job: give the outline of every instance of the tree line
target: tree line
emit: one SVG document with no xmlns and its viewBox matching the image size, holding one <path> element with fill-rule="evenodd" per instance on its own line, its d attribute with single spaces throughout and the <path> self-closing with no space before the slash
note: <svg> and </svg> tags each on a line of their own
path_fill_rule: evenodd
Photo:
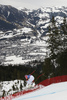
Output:
<svg viewBox="0 0 67 100">
<path fill-rule="evenodd" d="M 40 82 L 37 79 L 38 76 L 39 76 L 40 74 L 43 74 L 40 72 L 42 69 L 41 65 L 43 64 L 39 62 L 36 61 L 34 61 L 34 63 L 36 63 L 37 65 L 35 67 L 31 67 L 30 63 L 26 65 L 9 65 L 9 66 L 7 66 L 6 65 L 4 66 L 4 65 L 0 65 L 0 81 L 10 81 L 10 80 L 15 80 L 15 79 L 24 80 L 25 81 L 25 77 L 23 76 L 30 74 L 34 71 L 33 75 L 34 75 L 36 83 Z M 37 63 L 39 63 L 38 65 Z M 33 62 L 32 62 L 33 63 Z"/>
</svg>

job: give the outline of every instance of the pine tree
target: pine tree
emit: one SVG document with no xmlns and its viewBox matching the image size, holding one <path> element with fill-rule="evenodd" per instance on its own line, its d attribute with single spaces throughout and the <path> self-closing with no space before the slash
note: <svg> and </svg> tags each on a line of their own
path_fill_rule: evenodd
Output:
<svg viewBox="0 0 67 100">
<path fill-rule="evenodd" d="M 22 87 L 23 87 L 21 82 L 20 87 L 20 91 L 22 91 Z"/>
<path fill-rule="evenodd" d="M 47 41 L 49 45 L 47 48 L 50 50 L 50 53 L 48 54 L 50 59 L 50 63 L 48 62 L 50 67 L 52 68 L 50 68 L 53 72 L 52 71 L 53 76 L 56 76 L 56 71 L 55 70 L 57 66 L 58 68 L 58 65 L 56 61 L 59 51 L 60 53 L 59 46 L 63 45 L 62 44 L 61 37 L 60 30 L 58 26 L 56 26 L 56 22 L 54 18 L 53 16 L 51 20 L 51 26 L 50 24 L 48 32 L 50 33 L 49 38 Z M 50 70 L 50 72 L 51 72 L 51 71 Z"/>
<path fill-rule="evenodd" d="M 50 22 L 50 25 L 48 27 L 48 32 L 52 34 L 58 34 L 59 32 L 59 30 L 56 24 L 56 22 L 54 16 L 52 16 L 52 18 Z"/>
<path fill-rule="evenodd" d="M 51 25 L 49 26 L 49 30 L 50 36 L 48 41 L 47 41 L 49 44 L 48 48 L 50 49 L 49 57 L 51 60 L 52 65 L 55 66 L 55 77 L 57 75 L 61 75 L 67 73 L 67 70 L 65 70 L 67 65 L 67 64 L 65 60 L 66 58 L 65 53 L 66 55 L 67 49 L 67 24 L 65 16 L 62 24 L 61 26 L 60 24 L 60 28 L 58 27 L 56 27 L 56 23 L 54 19 L 54 16 L 51 21 Z M 63 72 L 63 68 L 65 68 L 64 70 Z M 62 66 L 66 65 L 65 67 Z"/>
<path fill-rule="evenodd" d="M 61 25 L 61 33 L 63 34 L 67 34 L 67 22 L 66 17 L 64 17 L 63 22 Z"/>
</svg>

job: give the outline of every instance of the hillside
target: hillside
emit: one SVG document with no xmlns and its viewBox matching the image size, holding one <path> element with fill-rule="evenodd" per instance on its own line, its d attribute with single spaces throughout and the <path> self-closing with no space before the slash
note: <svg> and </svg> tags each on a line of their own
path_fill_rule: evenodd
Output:
<svg viewBox="0 0 67 100">
<path fill-rule="evenodd" d="M 49 45 L 46 42 L 47 38 L 48 40 L 48 35 L 45 35 L 49 33 L 48 31 L 48 27 L 51 21 L 52 16 L 54 16 L 56 21 L 57 21 L 57 26 L 61 25 L 61 24 L 63 21 L 64 17 L 67 17 L 67 7 L 51 7 L 53 8 L 49 7 L 43 8 L 43 7 L 36 10 L 33 10 L 31 11 L 25 8 L 26 9 L 23 9 L 19 10 L 11 6 L 0 5 L 0 22 L 1 20 L 0 27 L 1 25 L 0 30 L 1 30 L 0 33 L 0 63 L 3 64 L 20 64 L 18 63 L 25 64 L 23 63 L 31 61 L 31 59 L 34 60 L 39 59 L 37 60 L 41 60 L 43 61 L 46 56 L 46 52 L 49 50 L 45 48 Z M 20 60 L 21 62 L 18 61 Z"/>
<path fill-rule="evenodd" d="M 24 99 L 28 100 L 32 100 L 36 99 L 37 100 L 42 100 L 40 99 L 45 100 L 43 99 L 50 100 L 59 100 L 57 99 L 62 100 L 63 100 L 67 98 L 67 94 L 66 96 L 67 92 L 67 82 L 61 82 L 63 83 L 59 83 L 53 84 L 38 90 L 31 93 L 29 93 L 25 95 L 18 97 L 12 100 L 23 100 L 21 99 L 25 100 Z"/>
</svg>

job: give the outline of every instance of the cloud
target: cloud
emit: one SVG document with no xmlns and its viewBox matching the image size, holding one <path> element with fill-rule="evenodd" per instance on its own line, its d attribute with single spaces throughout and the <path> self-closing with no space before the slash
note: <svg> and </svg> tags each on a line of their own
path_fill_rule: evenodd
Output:
<svg viewBox="0 0 67 100">
<path fill-rule="evenodd" d="M 67 6 L 67 0 L 0 0 L 0 4 L 11 5 L 17 8 L 20 7 L 24 7 L 32 9 L 33 7 L 33 9 L 38 8 L 44 6 L 42 7 L 53 6 Z"/>
</svg>

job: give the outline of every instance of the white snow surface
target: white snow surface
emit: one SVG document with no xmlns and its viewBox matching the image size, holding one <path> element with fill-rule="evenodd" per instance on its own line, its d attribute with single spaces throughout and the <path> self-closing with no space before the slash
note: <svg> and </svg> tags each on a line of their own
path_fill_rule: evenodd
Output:
<svg viewBox="0 0 67 100">
<path fill-rule="evenodd" d="M 13 99 L 11 100 L 67 100 L 67 82 L 60 82 L 62 83 L 58 83 L 52 84 L 43 88 L 38 90 L 24 95 Z"/>
<path fill-rule="evenodd" d="M 2 97 L 3 93 L 4 90 L 5 92 L 5 96 L 7 96 L 13 94 L 17 92 L 20 92 L 21 91 L 20 88 L 21 83 L 24 88 L 24 81 L 22 80 L 12 80 L 10 81 L 6 81 L 0 82 L 0 97 Z M 14 85 L 15 91 L 13 88 Z M 1 99 L 0 98 L 0 100 L 1 100 Z M 5 100 L 6 100 L 6 99 L 5 98 Z"/>
<path fill-rule="evenodd" d="M 16 56 L 8 56 L 10 57 L 6 57 L 6 61 L 8 61 L 3 64 L 9 64 L 10 61 L 10 64 L 23 64 L 32 60 L 26 59 L 28 60 L 23 60 L 22 57 Z"/>
<path fill-rule="evenodd" d="M 26 51 L 28 52 L 27 55 L 28 56 L 29 56 L 33 55 L 31 56 L 35 55 L 35 56 L 39 55 L 46 56 L 47 49 L 46 48 L 48 44 L 47 45 L 46 40 L 50 37 L 46 36 L 45 35 L 45 39 L 44 37 L 42 42 L 42 40 L 38 40 L 31 44 L 29 42 L 31 42 L 26 39 L 21 39 L 22 43 L 21 44 L 21 48 L 23 45 L 27 47 L 29 45 L 32 47 L 30 48 L 36 47 L 40 47 L 40 49 L 33 50 L 31 51 Z M 22 56 L 18 55 L 17 56 L 15 55 L 10 55 L 12 56 L 6 56 L 5 58 L 5 62 L 4 63 L 5 65 L 14 64 L 12 65 L 17 64 L 23 64 L 27 63 L 31 61 L 35 61 L 33 60 L 38 59 L 36 57 L 31 59 L 32 58 L 28 58 L 24 59 Z M 18 45 L 15 44 L 14 46 L 12 43 L 12 47 L 16 47 Z M 27 42 L 23 42 L 23 41 L 27 41 Z"/>
</svg>

